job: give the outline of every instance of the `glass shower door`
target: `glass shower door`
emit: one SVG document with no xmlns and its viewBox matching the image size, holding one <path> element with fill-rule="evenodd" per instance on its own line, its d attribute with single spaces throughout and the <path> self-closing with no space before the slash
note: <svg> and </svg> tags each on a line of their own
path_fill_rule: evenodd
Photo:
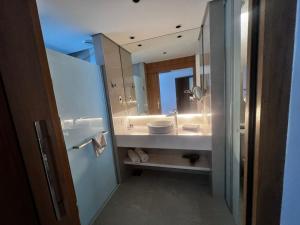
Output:
<svg viewBox="0 0 300 225">
<path fill-rule="evenodd" d="M 117 179 L 113 153 L 113 148 L 105 95 L 101 71 L 98 66 L 76 58 L 60 53 L 51 50 L 47 50 L 47 55 L 53 84 L 55 96 L 62 127 L 71 170 L 74 184 L 81 223 L 83 225 L 91 224 L 117 186 Z M 90 138 L 95 136 L 98 132 L 103 132 L 107 143 L 105 149 L 101 155 L 97 157 L 92 143 L 88 144 L 80 149 L 74 149 L 74 146 L 80 145 Z"/>
</svg>

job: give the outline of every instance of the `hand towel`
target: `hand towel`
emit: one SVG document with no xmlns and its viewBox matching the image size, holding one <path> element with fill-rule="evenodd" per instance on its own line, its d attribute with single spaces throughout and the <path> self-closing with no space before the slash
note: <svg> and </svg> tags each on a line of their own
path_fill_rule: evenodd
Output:
<svg viewBox="0 0 300 225">
<path fill-rule="evenodd" d="M 96 155 L 96 157 L 99 157 L 103 152 L 104 151 L 107 144 L 104 134 L 101 132 L 100 132 L 95 136 L 97 137 L 93 138 L 93 144 Z"/>
<path fill-rule="evenodd" d="M 142 149 L 138 148 L 136 148 L 135 151 L 137 153 L 141 160 L 141 162 L 147 162 L 149 159 L 149 155 L 145 153 Z"/>
<path fill-rule="evenodd" d="M 200 125 L 198 124 L 184 124 L 182 127 L 183 130 L 186 130 L 194 132 L 198 132 L 200 128 Z"/>
<path fill-rule="evenodd" d="M 140 163 L 141 161 L 137 153 L 131 149 L 129 150 L 128 151 L 128 156 L 131 161 L 135 163 Z"/>
</svg>

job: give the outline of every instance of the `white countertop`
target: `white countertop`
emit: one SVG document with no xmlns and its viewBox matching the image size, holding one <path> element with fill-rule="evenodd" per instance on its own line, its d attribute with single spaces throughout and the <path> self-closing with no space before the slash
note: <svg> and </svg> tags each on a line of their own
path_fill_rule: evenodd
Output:
<svg viewBox="0 0 300 225">
<path fill-rule="evenodd" d="M 115 134 L 118 147 L 129 147 L 152 148 L 171 149 L 194 150 L 206 150 L 210 151 L 212 149 L 211 138 L 211 134 L 209 131 L 201 129 L 197 132 L 195 132 L 184 130 L 180 127 L 179 128 L 177 134 L 176 131 L 168 134 L 149 134 L 147 126 L 137 126 L 127 130 L 121 131 L 117 131 Z"/>
</svg>

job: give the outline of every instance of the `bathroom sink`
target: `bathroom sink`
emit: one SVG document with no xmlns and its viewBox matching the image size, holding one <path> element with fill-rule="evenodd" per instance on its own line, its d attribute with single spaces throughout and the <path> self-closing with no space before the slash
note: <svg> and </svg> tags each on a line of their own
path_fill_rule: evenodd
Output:
<svg viewBox="0 0 300 225">
<path fill-rule="evenodd" d="M 155 121 L 147 124 L 148 128 L 150 134 L 167 134 L 173 132 L 174 128 L 174 126 L 173 122 L 169 121 Z"/>
</svg>

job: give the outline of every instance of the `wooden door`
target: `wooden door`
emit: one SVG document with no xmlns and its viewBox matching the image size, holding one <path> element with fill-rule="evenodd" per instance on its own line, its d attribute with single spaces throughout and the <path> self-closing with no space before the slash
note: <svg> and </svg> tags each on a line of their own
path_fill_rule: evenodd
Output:
<svg viewBox="0 0 300 225">
<path fill-rule="evenodd" d="M 175 81 L 176 93 L 176 97 L 177 109 L 178 113 L 183 113 L 181 114 L 188 113 L 192 113 L 193 111 L 191 102 L 189 98 L 189 94 L 184 93 L 185 91 L 190 89 L 190 81 L 189 83 L 190 78 L 194 78 L 192 76 L 190 77 L 184 77 L 176 78 Z"/>
<path fill-rule="evenodd" d="M 244 178 L 244 203 L 245 201 L 243 224 L 248 225 L 262 225 L 266 224 L 279 225 L 280 221 L 282 193 L 287 133 L 289 106 L 289 100 L 293 60 L 294 41 L 297 1 L 296 0 L 284 1 L 279 0 L 267 1 L 249 0 L 249 7 L 248 56 L 248 69 L 247 73 L 248 79 L 246 114 L 245 137 L 245 150 L 246 154 Z"/>
<path fill-rule="evenodd" d="M 40 224 L 45 225 L 80 225 L 76 203 L 76 199 L 65 146 L 57 110 L 43 41 L 40 26 L 35 0 L 26 0 L 22 1 L 14 0 L 2 0 L 0 8 L 1 21 L 0 50 L 1 59 L 0 64 L 1 78 L 15 129 L 24 166 L 25 166 L 29 184 Z"/>
<path fill-rule="evenodd" d="M 196 71 L 195 64 L 195 55 L 181 58 L 173 59 L 145 64 L 145 72 L 147 91 L 147 98 L 149 114 L 161 114 L 160 94 L 159 81 L 159 74 L 164 72 L 168 72 L 172 70 L 175 70 L 187 68 L 193 68 L 193 73 L 195 78 Z"/>
<path fill-rule="evenodd" d="M 146 69 L 146 78 L 147 96 L 148 108 L 149 114 L 153 114 L 153 115 L 157 114 L 157 115 L 161 114 L 160 92 L 159 83 L 159 73 L 154 71 L 155 72 L 150 72 L 149 69 Z M 146 68 L 148 68 L 147 66 L 150 64 L 146 64 Z"/>
<path fill-rule="evenodd" d="M 9 110 L 2 82 L 0 80 L 0 114 L 1 118 L 0 123 L 0 155 L 1 153 L 0 162 L 0 175 L 1 179 L 0 192 L 0 196 L 2 208 L 1 213 L 1 224 L 10 225 L 28 224 L 35 225 L 39 225 L 38 220 L 33 199 L 31 193 L 30 188 L 20 150 L 12 119 Z"/>
</svg>

